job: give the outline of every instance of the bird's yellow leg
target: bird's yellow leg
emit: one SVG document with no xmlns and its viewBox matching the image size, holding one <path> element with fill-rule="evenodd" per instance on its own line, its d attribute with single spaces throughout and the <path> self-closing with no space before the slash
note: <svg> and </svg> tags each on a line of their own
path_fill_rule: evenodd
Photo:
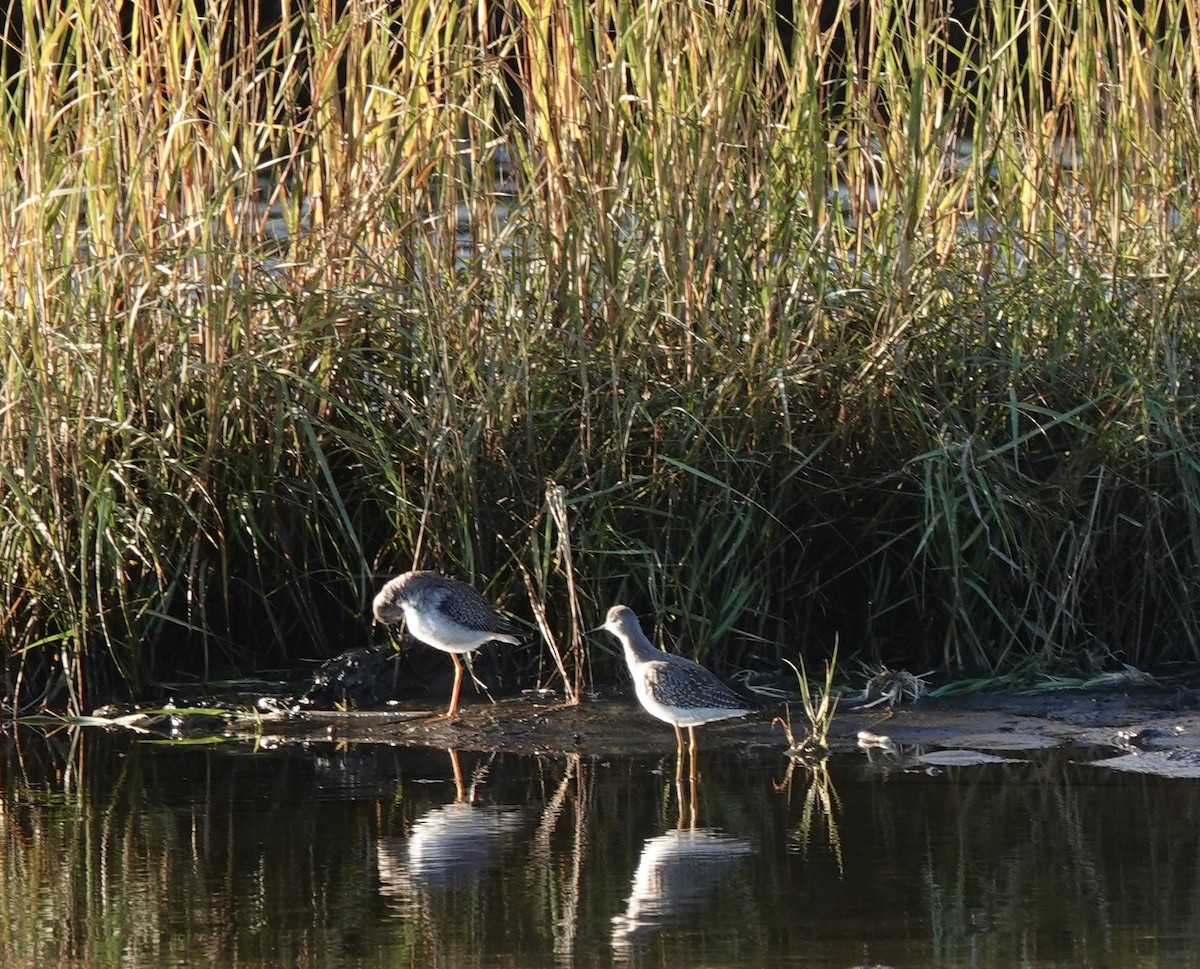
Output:
<svg viewBox="0 0 1200 969">
<path fill-rule="evenodd" d="M 698 789 L 697 778 L 694 772 L 690 780 L 690 800 L 689 815 L 690 827 L 694 829 L 696 827 L 698 803 Z"/>
<path fill-rule="evenodd" d="M 459 696 L 463 672 L 463 666 L 456 653 L 450 653 L 455 669 L 455 673 L 451 701 L 447 714 L 447 718 L 452 718 L 456 716 L 458 708 Z"/>
<path fill-rule="evenodd" d="M 455 803 L 461 803 L 465 798 L 465 789 L 463 781 L 462 773 L 456 749 L 450 748 L 448 752 L 451 762 L 456 792 L 456 796 Z"/>
</svg>

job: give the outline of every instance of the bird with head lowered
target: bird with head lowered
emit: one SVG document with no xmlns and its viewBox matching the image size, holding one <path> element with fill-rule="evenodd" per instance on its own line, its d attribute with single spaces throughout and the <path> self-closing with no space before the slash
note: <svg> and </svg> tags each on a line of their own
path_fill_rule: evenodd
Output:
<svg viewBox="0 0 1200 969">
<path fill-rule="evenodd" d="M 516 645 L 520 643 L 521 630 L 483 598 L 468 584 L 433 571 L 410 571 L 391 579 L 374 598 L 373 613 L 377 621 L 388 624 L 404 620 L 410 634 L 419 641 L 451 655 L 455 670 L 451 699 L 446 715 L 450 719 L 457 715 L 463 668 L 459 655 L 473 652 L 489 641 L 500 641 Z"/>
</svg>

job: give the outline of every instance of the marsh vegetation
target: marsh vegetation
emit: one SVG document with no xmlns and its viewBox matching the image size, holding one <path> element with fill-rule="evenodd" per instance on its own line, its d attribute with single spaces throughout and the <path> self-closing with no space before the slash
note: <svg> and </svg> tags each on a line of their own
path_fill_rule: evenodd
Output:
<svg viewBox="0 0 1200 969">
<path fill-rule="evenodd" d="M 1200 652 L 1200 442 L 1197 422 L 1200 106 L 1194 0 L 988 4 L 967 10 L 930 0 L 800 4 L 551 0 L 284 3 L 277 21 L 253 4 L 31 1 L 9 7 L 0 112 L 0 218 L 8 255 L 0 265 L 0 609 L 9 693 L 83 710 L 115 689 L 137 693 L 150 681 L 327 655 L 367 638 L 367 605 L 384 578 L 417 564 L 461 576 L 555 641 L 567 678 L 593 676 L 581 632 L 617 600 L 661 617 L 713 667 L 777 669 L 803 646 L 815 669 L 828 650 L 971 673 L 1196 659 Z"/>
</svg>

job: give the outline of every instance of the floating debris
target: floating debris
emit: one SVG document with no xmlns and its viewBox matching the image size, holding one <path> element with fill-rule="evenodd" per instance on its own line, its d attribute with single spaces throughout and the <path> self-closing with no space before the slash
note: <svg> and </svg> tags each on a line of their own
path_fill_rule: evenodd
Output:
<svg viewBox="0 0 1200 969">
<path fill-rule="evenodd" d="M 974 766 L 1020 762 L 1015 759 L 975 750 L 961 749 L 932 751 L 921 755 L 917 760 L 922 763 L 929 765 L 942 767 L 957 766 Z"/>
<path fill-rule="evenodd" d="M 895 706 L 907 702 L 914 702 L 926 694 L 928 690 L 926 680 L 930 673 L 916 675 L 906 671 L 893 671 L 884 667 L 872 676 L 859 696 L 846 701 L 847 705 L 861 710 L 884 704 Z"/>
<path fill-rule="evenodd" d="M 880 749 L 888 751 L 894 751 L 898 749 L 896 744 L 889 736 L 876 734 L 866 730 L 858 731 L 857 738 L 858 747 L 866 749 Z"/>
<path fill-rule="evenodd" d="M 1175 751 L 1150 751 L 1129 753 L 1117 757 L 1089 762 L 1093 765 L 1117 770 L 1175 778 L 1200 778 L 1200 752 L 1192 750 L 1177 750 Z"/>
</svg>

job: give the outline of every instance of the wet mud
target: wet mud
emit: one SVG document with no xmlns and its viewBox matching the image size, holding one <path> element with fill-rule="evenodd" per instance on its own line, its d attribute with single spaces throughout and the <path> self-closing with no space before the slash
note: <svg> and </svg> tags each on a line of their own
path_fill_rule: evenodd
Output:
<svg viewBox="0 0 1200 969">
<path fill-rule="evenodd" d="M 839 709 L 829 732 L 831 750 L 875 749 L 904 762 L 933 766 L 985 762 L 1008 753 L 1068 745 L 1108 748 L 1112 756 L 1095 762 L 1115 769 L 1200 778 L 1200 690 L 1178 688 L 1086 693 L 980 694 L 962 698 L 927 698 L 895 708 Z M 364 742 L 520 753 L 566 752 L 594 756 L 671 752 L 676 744 L 672 728 L 646 714 L 631 697 L 613 691 L 588 696 L 573 705 L 547 693 L 463 704 L 456 718 L 448 719 L 437 704 L 406 702 L 373 711 L 277 711 L 252 716 L 232 714 L 225 718 L 223 733 L 268 742 L 323 741 Z M 722 747 L 775 748 L 783 754 L 789 745 L 777 718 L 789 718 L 797 739 L 805 733 L 799 706 L 768 705 L 750 716 L 696 728 L 700 750 Z"/>
</svg>

